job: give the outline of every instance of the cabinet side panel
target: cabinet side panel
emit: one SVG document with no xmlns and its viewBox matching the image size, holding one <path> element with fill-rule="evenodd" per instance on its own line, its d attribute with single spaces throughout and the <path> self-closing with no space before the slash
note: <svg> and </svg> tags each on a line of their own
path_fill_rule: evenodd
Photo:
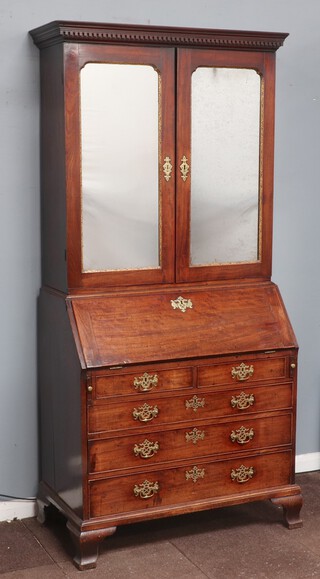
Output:
<svg viewBox="0 0 320 579">
<path fill-rule="evenodd" d="M 39 300 L 39 377 L 40 399 L 41 479 L 55 490 L 66 503 L 81 515 L 82 511 L 82 463 L 81 430 L 81 370 L 67 313 L 64 297 L 59 297 L 42 289 Z"/>
<path fill-rule="evenodd" d="M 41 68 L 41 202 L 42 224 L 42 276 L 43 284 L 66 292 L 67 285 L 66 266 L 66 227 L 65 160 L 64 111 L 63 45 L 49 47 L 42 51 L 40 56 Z"/>
</svg>

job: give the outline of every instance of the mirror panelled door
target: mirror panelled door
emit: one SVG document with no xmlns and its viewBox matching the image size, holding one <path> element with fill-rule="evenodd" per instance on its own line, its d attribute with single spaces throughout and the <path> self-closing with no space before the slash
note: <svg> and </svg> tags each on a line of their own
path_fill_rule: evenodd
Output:
<svg viewBox="0 0 320 579">
<path fill-rule="evenodd" d="M 274 88 L 271 71 L 274 64 L 273 54 L 252 54 L 241 52 L 232 55 L 232 65 L 229 52 L 178 49 L 177 124 L 177 281 L 187 281 L 260 277 L 269 277 L 271 267 L 271 252 L 272 220 L 269 208 L 272 203 L 273 144 L 273 122 L 269 121 L 270 103 L 274 98 Z"/>
<path fill-rule="evenodd" d="M 79 152 L 72 165 L 68 164 L 69 202 L 68 219 L 74 224 L 69 246 L 69 257 L 73 264 L 71 286 L 76 287 L 91 287 L 170 282 L 174 281 L 174 166 L 175 160 L 174 129 L 174 50 L 151 48 L 141 51 L 137 48 L 82 46 L 76 54 L 71 49 L 67 62 L 70 68 L 69 92 L 72 96 L 74 114 L 68 116 L 67 149 Z M 73 90 L 77 84 L 80 90 Z"/>
</svg>

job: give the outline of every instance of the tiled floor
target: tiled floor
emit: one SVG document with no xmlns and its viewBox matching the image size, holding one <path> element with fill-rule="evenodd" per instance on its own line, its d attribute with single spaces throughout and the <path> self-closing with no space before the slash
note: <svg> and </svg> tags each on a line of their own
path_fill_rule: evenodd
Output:
<svg viewBox="0 0 320 579">
<path fill-rule="evenodd" d="M 72 565 L 72 546 L 63 519 L 59 516 L 42 526 L 34 519 L 0 523 L 0 578 L 42 579 L 77 578 L 112 579 L 216 579 L 257 579 L 261 578 L 304 579 L 311 577 L 320 577 L 320 472 L 297 475 L 297 481 L 302 487 L 304 502 L 302 514 L 304 522 L 303 528 L 290 531 L 282 524 L 282 509 L 276 507 L 269 502 L 254 503 L 118 528 L 116 534 L 101 543 L 98 565 L 95 570 L 80 572 Z"/>
</svg>

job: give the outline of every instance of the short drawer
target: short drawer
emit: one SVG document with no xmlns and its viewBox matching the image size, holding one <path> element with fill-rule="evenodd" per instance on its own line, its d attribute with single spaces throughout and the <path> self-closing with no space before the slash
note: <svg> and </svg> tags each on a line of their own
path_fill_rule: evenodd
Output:
<svg viewBox="0 0 320 579">
<path fill-rule="evenodd" d="M 146 371 L 137 370 L 136 372 L 126 374 L 118 373 L 97 375 L 93 377 L 92 381 L 93 391 L 93 397 L 98 399 L 120 395 L 127 395 L 139 393 L 145 393 L 167 391 L 180 389 L 191 388 L 193 384 L 193 373 L 192 368 L 187 367 L 164 370 L 153 369 Z"/>
<path fill-rule="evenodd" d="M 90 434 L 134 429 L 140 431 L 147 430 L 152 426 L 156 429 L 159 425 L 183 422 L 187 423 L 219 417 L 238 415 L 244 415 L 252 413 L 274 410 L 288 409 L 292 407 L 292 384 L 288 383 L 275 386 L 251 387 L 246 386 L 242 389 L 232 389 L 224 391 L 206 392 L 193 391 L 183 396 L 172 396 L 167 398 L 143 399 L 120 403 L 112 402 L 88 406 L 88 430 Z"/>
<path fill-rule="evenodd" d="M 249 382 L 249 383 L 258 381 L 277 380 L 284 379 L 289 377 L 289 358 L 286 356 L 281 356 L 277 357 L 272 357 L 261 359 L 255 359 L 245 358 L 233 362 L 221 363 L 200 366 L 198 370 L 198 387 L 208 387 Z"/>
<path fill-rule="evenodd" d="M 219 461 L 213 461 L 201 462 L 193 461 L 182 467 L 151 471 L 144 473 L 120 477 L 90 481 L 89 485 L 90 517 L 109 516 L 127 512 L 131 512 L 182 504 L 242 494 L 289 484 L 291 472 L 291 451 Z"/>
<path fill-rule="evenodd" d="M 225 423 L 216 425 L 208 424 L 200 424 L 196 426 L 192 423 L 181 429 L 166 431 L 155 431 L 151 433 L 130 435 L 130 436 L 89 441 L 88 448 L 88 467 L 90 473 L 151 466 L 163 462 L 180 460 L 224 453 L 235 452 L 251 449 L 263 449 L 283 445 L 289 445 L 292 441 L 291 414 L 263 418 L 249 417 L 242 421 L 229 421 Z"/>
</svg>

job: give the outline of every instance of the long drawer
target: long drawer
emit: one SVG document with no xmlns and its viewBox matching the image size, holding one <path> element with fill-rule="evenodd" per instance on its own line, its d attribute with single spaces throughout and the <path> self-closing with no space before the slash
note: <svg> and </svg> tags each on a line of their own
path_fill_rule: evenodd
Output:
<svg viewBox="0 0 320 579">
<path fill-rule="evenodd" d="M 260 412 L 273 410 L 288 409 L 292 407 L 292 387 L 291 383 L 273 386 L 253 387 L 246 386 L 242 389 L 235 389 L 218 392 L 201 392 L 194 390 L 183 396 L 174 396 L 163 398 L 138 398 L 134 401 L 101 403 L 88 406 L 88 432 L 91 434 L 103 432 L 112 432 L 131 429 L 148 430 L 151 425 L 156 427 L 163 424 L 195 421 L 225 416 L 244 415 L 254 412 Z"/>
<path fill-rule="evenodd" d="M 178 460 L 251 449 L 260 449 L 292 444 L 292 418 L 291 414 L 277 416 L 270 416 L 266 418 L 247 417 L 242 421 L 229 421 L 225 423 L 216 425 L 208 424 L 200 424 L 196 428 L 192 422 L 183 428 L 165 431 L 158 431 L 137 435 L 89 441 L 88 448 L 89 461 L 88 468 L 91 473 L 130 468 L 142 468 L 162 462 Z"/>
<path fill-rule="evenodd" d="M 105 516 L 128 512 L 145 510 L 154 507 L 163 507 L 225 496 L 270 488 L 290 484 L 291 462 L 291 451 L 221 461 L 198 463 L 194 461 L 182 467 L 150 471 L 146 474 L 133 474 L 129 476 L 115 477 L 90 481 L 89 485 L 90 517 L 96 517 Z"/>
</svg>

